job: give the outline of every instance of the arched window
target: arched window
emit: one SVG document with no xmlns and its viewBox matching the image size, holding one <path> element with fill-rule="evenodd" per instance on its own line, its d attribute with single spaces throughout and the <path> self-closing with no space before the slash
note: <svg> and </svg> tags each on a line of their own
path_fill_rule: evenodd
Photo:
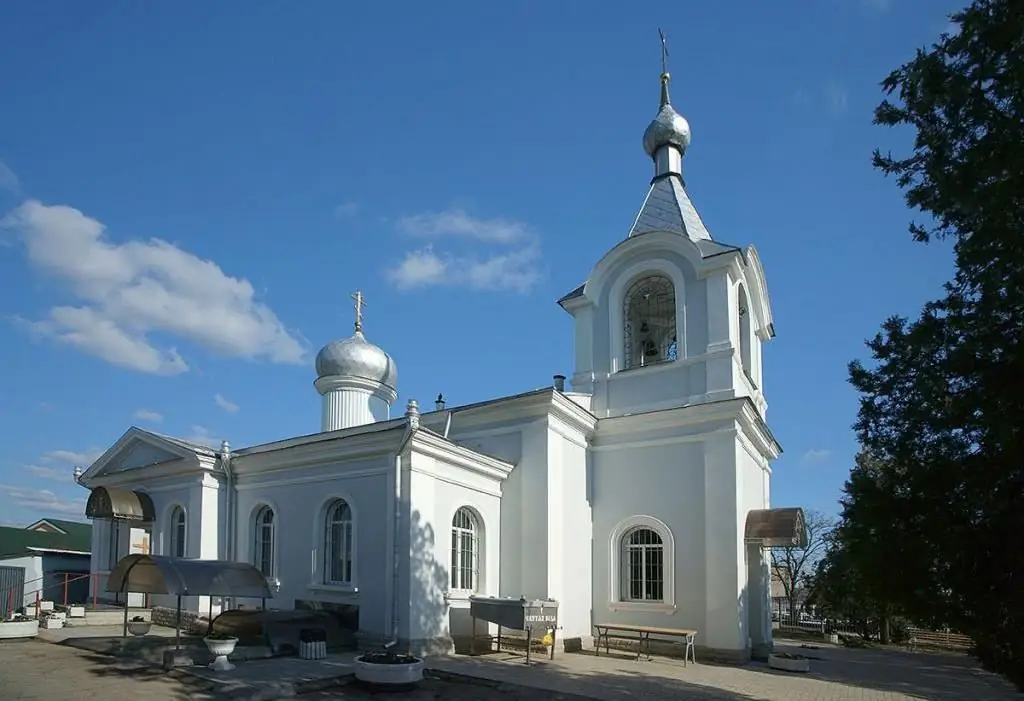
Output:
<svg viewBox="0 0 1024 701">
<path fill-rule="evenodd" d="M 475 591 L 479 584 L 480 528 L 476 515 L 469 508 L 463 507 L 454 514 L 452 525 L 451 550 L 451 590 Z"/>
<path fill-rule="evenodd" d="M 276 541 L 276 524 L 274 511 L 268 506 L 262 506 L 256 513 L 254 521 L 253 546 L 253 564 L 258 569 L 268 578 L 274 576 L 276 565 L 275 559 Z"/>
<path fill-rule="evenodd" d="M 173 557 L 186 558 L 187 518 L 185 510 L 180 506 L 175 506 L 171 512 L 169 526 L 169 554 Z"/>
<path fill-rule="evenodd" d="M 675 360 L 678 355 L 678 345 L 676 319 L 676 299 L 674 285 L 670 279 L 661 275 L 651 275 L 642 278 L 631 285 L 624 296 L 624 369 L 641 367 L 661 362 Z"/>
<path fill-rule="evenodd" d="M 621 588 L 622 600 L 629 601 L 660 602 L 664 601 L 665 578 L 664 545 L 662 537 L 651 528 L 640 527 L 628 531 L 623 538 L 622 543 L 623 582 Z"/>
<path fill-rule="evenodd" d="M 346 501 L 339 499 L 330 505 L 326 513 L 324 545 L 324 584 L 346 585 L 351 584 L 353 568 L 353 521 L 352 510 Z"/>
<path fill-rule="evenodd" d="M 749 382 L 756 388 L 756 382 L 753 372 L 753 329 L 749 299 L 744 287 L 739 285 L 737 297 L 739 328 L 739 344 L 740 358 L 743 371 Z"/>
</svg>

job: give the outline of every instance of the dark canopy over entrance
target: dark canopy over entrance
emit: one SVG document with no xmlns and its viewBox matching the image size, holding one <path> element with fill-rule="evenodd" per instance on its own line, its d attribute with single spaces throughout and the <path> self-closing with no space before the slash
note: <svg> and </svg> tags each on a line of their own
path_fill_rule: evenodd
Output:
<svg viewBox="0 0 1024 701">
<path fill-rule="evenodd" d="M 745 527 L 745 537 L 748 542 L 758 542 L 764 547 L 807 547 L 807 533 L 803 510 L 799 508 L 779 508 L 773 509 L 752 510 L 747 517 Z"/>
<path fill-rule="evenodd" d="M 112 519 L 132 521 L 151 522 L 155 521 L 155 510 L 151 499 L 147 493 L 111 487 L 97 487 L 92 489 L 86 506 L 86 517 L 92 519 Z"/>
<path fill-rule="evenodd" d="M 107 591 L 174 595 L 181 596 L 226 596 L 246 598 L 272 598 L 274 594 L 262 573 L 252 565 L 247 563 L 218 560 L 197 560 L 155 555 L 134 554 L 121 558 L 107 579 Z"/>
</svg>

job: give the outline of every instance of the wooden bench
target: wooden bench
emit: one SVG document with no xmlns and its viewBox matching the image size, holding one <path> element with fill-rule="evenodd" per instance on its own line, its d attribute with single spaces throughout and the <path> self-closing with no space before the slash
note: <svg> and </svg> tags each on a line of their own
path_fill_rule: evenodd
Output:
<svg viewBox="0 0 1024 701">
<path fill-rule="evenodd" d="M 601 641 L 604 641 L 606 654 L 610 654 L 609 640 L 613 638 L 619 640 L 633 640 L 637 642 L 636 660 L 639 660 L 641 653 L 646 649 L 647 659 L 651 660 L 650 643 L 652 635 L 660 637 L 677 638 L 685 645 L 683 659 L 685 667 L 688 661 L 695 662 L 694 643 L 698 630 L 614 624 L 593 624 L 597 634 L 596 645 L 596 655 L 600 654 Z"/>
</svg>

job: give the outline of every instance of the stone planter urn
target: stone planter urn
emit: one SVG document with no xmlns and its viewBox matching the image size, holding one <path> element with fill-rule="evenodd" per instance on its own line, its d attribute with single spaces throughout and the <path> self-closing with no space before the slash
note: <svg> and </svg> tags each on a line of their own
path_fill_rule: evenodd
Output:
<svg viewBox="0 0 1024 701">
<path fill-rule="evenodd" d="M 387 651 L 379 653 L 368 653 L 355 658 L 355 677 L 359 681 L 376 686 L 396 688 L 413 685 L 423 680 L 424 661 L 420 658 L 409 655 L 395 654 Z"/>
<path fill-rule="evenodd" d="M 238 637 L 223 636 L 225 637 L 208 637 L 204 638 L 204 642 L 209 651 L 216 658 L 208 665 L 210 669 L 217 671 L 231 671 L 236 667 L 228 660 L 228 656 L 233 653 L 238 642 Z"/>
<path fill-rule="evenodd" d="M 803 656 L 787 653 L 774 653 L 769 656 L 769 667 L 777 670 L 796 673 L 808 673 L 810 670 L 810 660 Z"/>
<path fill-rule="evenodd" d="M 146 635 L 150 632 L 152 626 L 152 622 L 139 618 L 128 621 L 128 630 L 131 635 L 138 637 L 142 637 Z"/>
</svg>

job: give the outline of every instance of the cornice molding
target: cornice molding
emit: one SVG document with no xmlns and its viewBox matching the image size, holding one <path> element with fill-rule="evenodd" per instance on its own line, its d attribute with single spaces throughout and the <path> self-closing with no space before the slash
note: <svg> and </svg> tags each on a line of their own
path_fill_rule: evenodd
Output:
<svg viewBox="0 0 1024 701">
<path fill-rule="evenodd" d="M 387 454 L 396 455 L 405 432 L 404 423 L 397 423 L 387 429 L 346 436 L 342 435 L 335 438 L 282 447 L 278 449 L 235 455 L 232 460 L 232 471 L 240 477 L 286 470 L 313 467 L 341 460 L 348 462 Z"/>
<path fill-rule="evenodd" d="M 422 430 L 414 432 L 405 449 L 439 460 L 480 476 L 499 482 L 504 481 L 514 468 L 512 464 L 458 445 L 431 432 Z"/>
<path fill-rule="evenodd" d="M 321 395 L 338 390 L 353 390 L 382 398 L 389 404 L 393 404 L 397 399 L 397 392 L 392 388 L 379 382 L 363 378 L 347 376 L 323 376 L 314 381 L 314 386 Z"/>
<path fill-rule="evenodd" d="M 692 428 L 718 421 L 735 421 L 760 454 L 770 461 L 781 455 L 782 449 L 761 417 L 750 397 L 743 396 L 719 401 L 601 419 L 598 430 L 598 441 L 621 435 L 638 435 L 663 429 L 688 427 Z"/>
<path fill-rule="evenodd" d="M 508 430 L 551 416 L 557 417 L 564 423 L 588 437 L 592 435 L 596 427 L 597 417 L 574 402 L 562 393 L 549 387 L 532 392 L 493 400 L 463 407 L 457 407 L 423 414 L 421 424 L 437 432 L 445 424 L 448 412 L 452 414 L 453 428 L 461 438 L 488 431 L 504 432 L 507 426 Z"/>
<path fill-rule="evenodd" d="M 757 450 L 768 460 L 773 460 L 779 457 L 784 450 L 773 435 L 751 399 L 747 397 L 743 397 L 738 419 L 740 425 Z"/>
<path fill-rule="evenodd" d="M 181 485 L 193 486 L 200 483 L 203 478 L 212 472 L 204 467 L 198 459 L 181 458 L 176 460 L 146 466 L 131 468 L 107 474 L 101 474 L 86 482 L 82 480 L 82 486 L 91 489 L 97 487 L 115 487 L 127 485 L 149 484 L 185 477 L 192 478 L 186 481 L 182 481 Z"/>
</svg>

